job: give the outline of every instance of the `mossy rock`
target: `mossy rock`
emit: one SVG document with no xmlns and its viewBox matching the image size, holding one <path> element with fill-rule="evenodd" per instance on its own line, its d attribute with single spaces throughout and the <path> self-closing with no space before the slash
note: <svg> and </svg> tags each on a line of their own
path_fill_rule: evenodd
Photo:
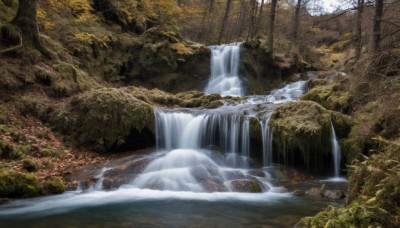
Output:
<svg viewBox="0 0 400 228">
<path fill-rule="evenodd" d="M 142 133 L 148 135 L 154 134 L 154 116 L 152 107 L 148 104 L 138 99 L 132 94 L 121 89 L 111 88 L 102 88 L 85 92 L 75 97 L 71 102 L 69 109 L 61 108 L 54 113 L 51 122 L 59 131 L 71 136 L 77 145 L 87 146 L 97 151 L 103 152 L 110 151 L 115 151 L 119 148 L 133 141 L 140 143 L 135 137 L 140 137 Z"/>
<path fill-rule="evenodd" d="M 60 194 L 64 192 L 65 192 L 65 186 L 63 182 L 60 178 L 56 177 L 51 177 L 45 181 L 44 188 L 44 192 L 47 194 L 51 194 L 49 195 L 56 194 Z"/>
<path fill-rule="evenodd" d="M 320 104 L 324 107 L 330 110 L 339 111 L 345 113 L 349 113 L 353 107 L 352 103 L 353 99 L 352 95 L 348 92 L 342 91 L 337 91 L 340 84 L 336 83 L 329 83 L 331 84 L 320 85 L 316 86 L 310 90 L 303 96 L 302 95 L 301 100 L 308 100 L 316 102 Z M 315 79 L 314 82 L 317 80 L 319 81 L 321 79 Z"/>
<path fill-rule="evenodd" d="M 26 159 L 22 161 L 22 166 L 25 170 L 29 172 L 33 172 L 38 170 L 38 165 L 35 161 L 28 159 Z"/>
<path fill-rule="evenodd" d="M 339 129 L 339 136 L 346 137 L 350 128 L 350 118 L 339 113 L 330 111 L 315 102 L 309 101 L 299 101 L 297 102 L 292 102 L 279 106 L 273 113 L 269 123 L 273 130 L 273 140 L 278 149 L 280 156 L 284 161 L 301 159 L 303 164 L 303 168 L 310 167 L 310 162 L 315 165 L 315 169 L 322 169 L 324 165 L 323 163 L 324 157 L 329 157 L 331 150 L 331 124 L 333 124 L 335 129 Z"/>
<path fill-rule="evenodd" d="M 208 107 L 212 101 L 213 102 L 219 100 L 223 99 L 222 98 L 220 94 L 210 94 L 208 95 L 204 95 L 200 97 L 194 98 L 187 100 L 183 100 L 179 105 L 182 107 L 192 108 L 197 107 Z"/>
<path fill-rule="evenodd" d="M 0 197 L 9 198 L 22 198 L 33 197 L 38 196 L 42 194 L 43 187 L 35 176 L 30 174 L 26 174 L 13 172 L 2 172 L 0 175 Z"/>
<path fill-rule="evenodd" d="M 143 101 L 149 104 L 158 105 L 156 104 L 163 105 L 176 105 L 183 101 L 182 100 L 174 95 L 160 90 L 159 89 L 155 89 L 149 90 L 143 87 L 138 87 L 130 86 L 125 88 L 121 88 L 123 91 L 131 94 L 138 99 Z"/>
<path fill-rule="evenodd" d="M 22 154 L 13 143 L 0 139 L 0 158 L 7 159 L 19 159 L 22 155 Z"/>
<path fill-rule="evenodd" d="M 351 167 L 352 171 L 349 180 L 350 191 L 347 206 L 343 208 L 337 208 L 330 206 L 325 210 L 311 217 L 303 218 L 298 225 L 300 227 L 399 227 L 400 223 L 400 209 L 398 204 L 400 197 L 400 162 L 399 158 L 400 150 L 400 138 L 395 141 L 389 141 L 382 138 L 375 138 L 374 141 L 378 141 L 380 145 L 379 152 L 369 157 L 365 157 L 360 161 L 356 161 Z"/>
</svg>

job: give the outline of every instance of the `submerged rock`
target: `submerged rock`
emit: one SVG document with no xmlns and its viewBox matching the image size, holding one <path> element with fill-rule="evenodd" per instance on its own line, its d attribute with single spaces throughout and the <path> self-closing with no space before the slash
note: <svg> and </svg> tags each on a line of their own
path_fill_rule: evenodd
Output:
<svg viewBox="0 0 400 228">
<path fill-rule="evenodd" d="M 243 179 L 238 179 L 230 182 L 231 190 L 234 192 L 243 192 L 254 193 L 258 193 L 262 192 L 262 189 L 260 185 L 257 181 L 253 180 Z"/>
</svg>

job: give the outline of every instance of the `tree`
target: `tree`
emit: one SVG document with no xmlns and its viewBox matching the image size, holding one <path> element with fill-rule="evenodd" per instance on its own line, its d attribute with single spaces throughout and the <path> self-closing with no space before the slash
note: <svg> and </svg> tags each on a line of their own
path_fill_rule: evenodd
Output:
<svg viewBox="0 0 400 228">
<path fill-rule="evenodd" d="M 362 23 L 364 8 L 364 0 L 357 0 L 357 13 L 355 37 L 355 56 L 356 62 L 360 59 L 362 48 Z"/>
<path fill-rule="evenodd" d="M 231 6 L 232 0 L 228 0 L 227 3 L 224 16 L 222 22 L 220 31 L 218 39 L 218 43 L 221 43 L 224 32 L 225 34 L 225 30 L 227 23 L 229 14 Z"/>
<path fill-rule="evenodd" d="M 275 17 L 277 1 L 279 0 L 272 0 L 271 2 L 271 6 L 269 18 L 268 35 L 268 46 L 270 50 L 270 54 L 273 55 L 274 43 L 274 31 Z"/>
<path fill-rule="evenodd" d="M 292 38 L 292 53 L 295 55 L 293 56 L 297 56 L 298 52 L 298 37 L 300 21 L 300 12 L 301 4 L 302 0 L 297 0 L 297 3 L 294 12 L 293 22 L 292 33 L 293 31 Z"/>
<path fill-rule="evenodd" d="M 370 48 L 369 52 L 370 56 L 370 62 L 372 63 L 376 58 L 378 54 L 380 49 L 381 35 L 381 24 L 383 13 L 383 0 L 376 0 L 373 21 L 373 25 L 371 37 Z"/>
<path fill-rule="evenodd" d="M 41 42 L 39 34 L 38 25 L 36 15 L 37 17 L 37 0 L 19 0 L 19 4 L 16 17 L 10 22 L 15 25 L 20 29 L 22 44 L 26 49 L 34 48 L 41 52 L 45 57 L 51 58 L 52 56 L 50 52 L 45 48 Z"/>
</svg>

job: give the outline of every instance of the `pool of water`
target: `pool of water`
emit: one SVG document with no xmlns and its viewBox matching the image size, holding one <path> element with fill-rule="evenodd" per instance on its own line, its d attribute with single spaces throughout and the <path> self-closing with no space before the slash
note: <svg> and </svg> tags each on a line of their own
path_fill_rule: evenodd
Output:
<svg viewBox="0 0 400 228">
<path fill-rule="evenodd" d="M 82 193 L 70 192 L 57 196 L 44 197 L 26 200 L 20 200 L 0 207 L 0 227 L 291 227 L 299 221 L 302 217 L 313 214 L 323 209 L 329 204 L 339 206 L 339 202 L 328 201 L 309 197 L 297 197 L 287 193 L 200 193 L 146 190 L 131 188 L 124 188 L 108 192 L 102 191 Z"/>
</svg>

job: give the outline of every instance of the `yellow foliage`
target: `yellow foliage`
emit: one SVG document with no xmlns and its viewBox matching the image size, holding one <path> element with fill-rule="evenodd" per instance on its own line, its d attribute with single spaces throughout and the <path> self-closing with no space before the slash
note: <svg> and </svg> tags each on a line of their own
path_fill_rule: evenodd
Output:
<svg viewBox="0 0 400 228">
<path fill-rule="evenodd" d="M 178 54 L 183 55 L 189 55 L 193 54 L 192 50 L 187 47 L 186 46 L 185 44 L 181 43 L 175 43 L 171 45 L 172 49 L 174 49 Z"/>
<path fill-rule="evenodd" d="M 101 38 L 97 36 L 94 34 L 82 32 L 74 35 L 75 38 L 79 41 L 84 42 L 82 43 L 92 44 L 93 40 L 94 40 L 98 41 L 101 45 L 106 46 L 106 37 Z"/>
<path fill-rule="evenodd" d="M 45 30 L 50 30 L 54 28 L 54 23 L 50 21 L 47 17 L 47 14 L 45 10 L 41 8 L 37 10 L 37 19 L 44 24 L 43 25 L 43 26 Z"/>
<path fill-rule="evenodd" d="M 67 2 L 73 13 L 76 19 L 75 21 L 79 23 L 82 22 L 84 22 L 90 20 L 95 20 L 98 18 L 90 12 L 93 10 L 91 5 L 89 1 L 87 0 L 66 0 L 69 2 Z"/>
</svg>

